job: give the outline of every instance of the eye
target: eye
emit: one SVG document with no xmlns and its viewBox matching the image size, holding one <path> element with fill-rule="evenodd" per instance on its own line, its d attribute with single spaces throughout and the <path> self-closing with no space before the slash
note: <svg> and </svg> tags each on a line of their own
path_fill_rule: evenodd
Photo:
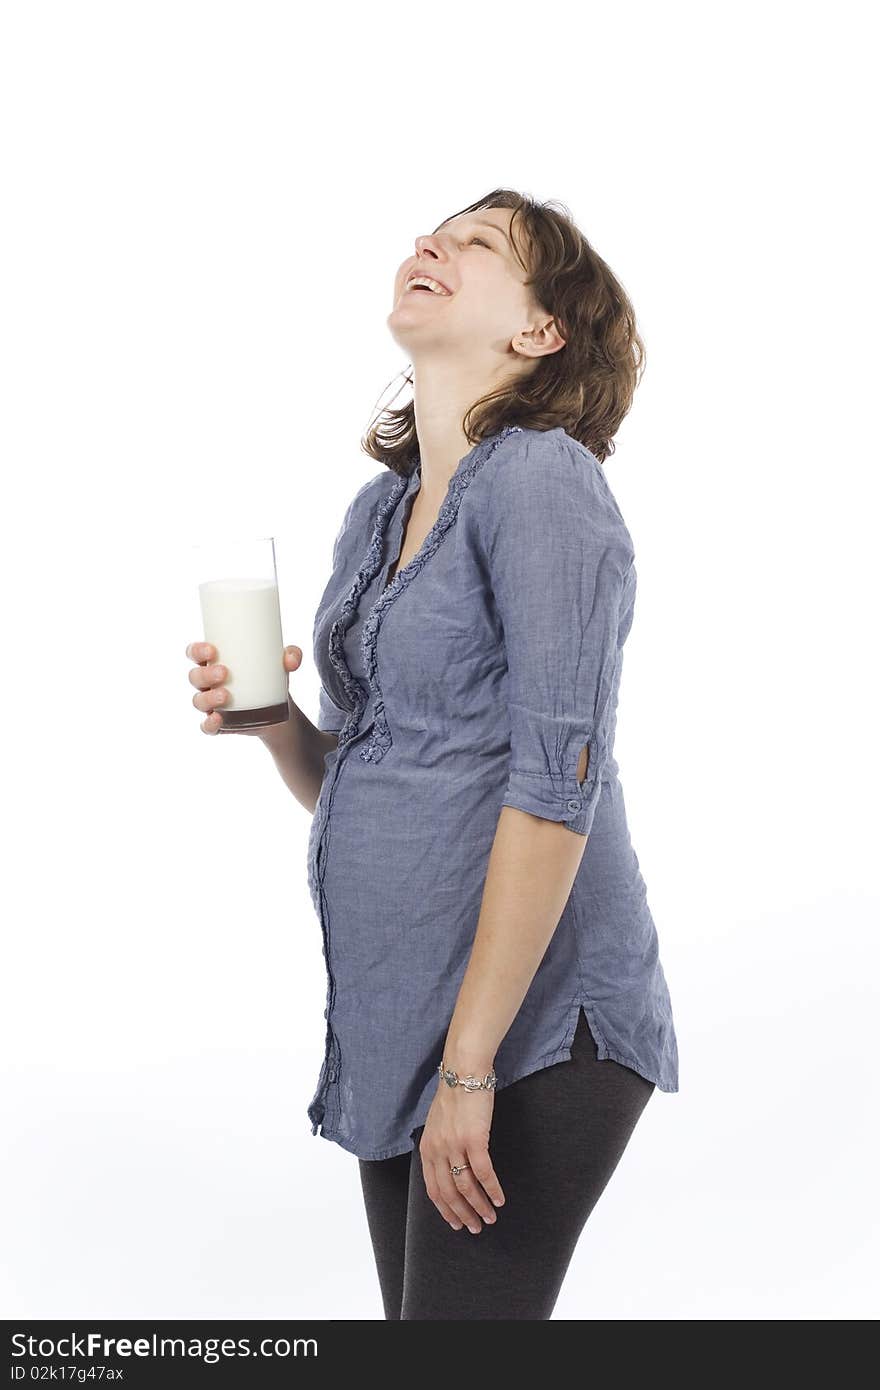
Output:
<svg viewBox="0 0 880 1390">
<path fill-rule="evenodd" d="M 487 249 L 493 249 L 481 237 L 474 235 L 470 240 L 471 242 L 478 241 Z"/>
</svg>

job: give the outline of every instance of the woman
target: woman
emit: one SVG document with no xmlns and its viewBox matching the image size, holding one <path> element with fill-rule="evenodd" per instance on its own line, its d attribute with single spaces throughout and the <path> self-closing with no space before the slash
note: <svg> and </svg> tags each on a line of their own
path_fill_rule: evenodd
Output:
<svg viewBox="0 0 880 1390">
<path fill-rule="evenodd" d="M 313 812 L 307 875 L 322 929 L 328 980 L 325 1060 L 308 1113 L 313 1130 L 356 1156 L 387 1319 L 548 1319 L 581 1231 L 654 1089 L 678 1090 L 678 1049 L 657 937 L 627 823 L 613 747 L 623 644 L 631 626 L 636 583 L 632 541 L 601 467 L 634 392 L 643 350 L 626 293 L 568 216 L 507 190 L 496 190 L 419 238 L 397 273 L 388 327 L 412 360 L 413 402 L 380 418 L 362 444 L 384 467 L 360 488 L 346 511 L 314 627 L 314 654 L 322 682 L 317 728 L 292 702 L 290 723 L 260 732 L 290 790 Z M 223 669 L 209 666 L 214 649 L 197 643 L 191 675 L 206 734 L 222 731 Z M 286 670 L 298 669 L 302 651 L 285 652 Z"/>
</svg>

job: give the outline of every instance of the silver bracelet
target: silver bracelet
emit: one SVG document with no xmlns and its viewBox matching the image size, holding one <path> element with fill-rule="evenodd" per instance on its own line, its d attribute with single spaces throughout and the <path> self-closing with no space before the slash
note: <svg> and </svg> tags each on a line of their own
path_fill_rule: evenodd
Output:
<svg viewBox="0 0 880 1390">
<path fill-rule="evenodd" d="M 438 1068 L 439 1077 L 451 1087 L 460 1085 L 470 1092 L 482 1089 L 495 1090 L 497 1079 L 494 1069 L 487 1074 L 482 1080 L 471 1075 L 461 1079 L 456 1072 L 450 1069 L 445 1070 L 442 1061 Z"/>
</svg>

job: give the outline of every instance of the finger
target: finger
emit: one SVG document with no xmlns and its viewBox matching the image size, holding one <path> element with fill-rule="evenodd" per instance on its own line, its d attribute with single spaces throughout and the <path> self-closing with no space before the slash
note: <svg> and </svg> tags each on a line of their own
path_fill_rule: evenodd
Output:
<svg viewBox="0 0 880 1390">
<path fill-rule="evenodd" d="M 228 699 L 229 691 L 224 687 L 219 687 L 200 692 L 193 696 L 192 702 L 194 707 L 203 712 L 213 712 Z"/>
<path fill-rule="evenodd" d="M 437 1197 L 432 1199 L 436 1208 L 453 1230 L 459 1231 L 463 1228 L 465 1224 L 455 1212 L 446 1204 L 438 1193 Z"/>
<path fill-rule="evenodd" d="M 453 1229 L 460 1230 L 465 1223 L 452 1209 L 445 1201 L 440 1191 L 435 1178 L 433 1165 L 422 1164 L 422 1168 L 427 1194 L 443 1217 Z"/>
<path fill-rule="evenodd" d="M 212 645 L 205 642 L 195 642 L 189 644 L 186 649 L 186 656 L 194 661 L 202 663 L 215 660 L 217 655 L 217 649 Z"/>
<path fill-rule="evenodd" d="M 505 1197 L 487 1149 L 483 1147 L 475 1150 L 468 1149 L 469 1170 L 490 1199 L 497 1206 L 504 1205 Z"/>
<path fill-rule="evenodd" d="M 284 652 L 284 662 L 285 668 L 296 671 L 301 663 L 303 654 L 301 649 L 295 646 L 288 646 Z"/>
<path fill-rule="evenodd" d="M 222 721 L 222 717 L 219 712 L 213 712 L 203 721 L 200 727 L 205 734 L 216 734 L 221 731 Z"/>
<path fill-rule="evenodd" d="M 190 683 L 203 690 L 213 687 L 226 678 L 227 668 L 221 664 L 200 664 L 190 668 L 188 675 Z"/>
<path fill-rule="evenodd" d="M 472 1233 L 477 1234 L 482 1230 L 478 1212 L 472 1207 L 464 1194 L 460 1191 L 449 1170 L 449 1164 L 442 1162 L 435 1164 L 435 1177 L 440 1195 L 445 1202 L 460 1218 Z"/>
<path fill-rule="evenodd" d="M 492 1225 L 496 1220 L 496 1214 L 492 1205 L 484 1190 L 467 1169 L 457 1177 L 450 1175 L 457 1189 L 484 1221 Z"/>
</svg>

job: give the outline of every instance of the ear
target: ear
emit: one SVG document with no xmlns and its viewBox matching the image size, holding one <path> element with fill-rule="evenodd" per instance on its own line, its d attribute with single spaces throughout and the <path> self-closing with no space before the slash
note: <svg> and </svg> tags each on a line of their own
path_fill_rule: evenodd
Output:
<svg viewBox="0 0 880 1390">
<path fill-rule="evenodd" d="M 523 330 L 519 333 L 513 343 L 514 349 L 529 357 L 540 357 L 557 351 L 565 346 L 565 341 L 559 332 L 554 319 L 551 317 L 542 324 L 532 328 Z"/>
</svg>

